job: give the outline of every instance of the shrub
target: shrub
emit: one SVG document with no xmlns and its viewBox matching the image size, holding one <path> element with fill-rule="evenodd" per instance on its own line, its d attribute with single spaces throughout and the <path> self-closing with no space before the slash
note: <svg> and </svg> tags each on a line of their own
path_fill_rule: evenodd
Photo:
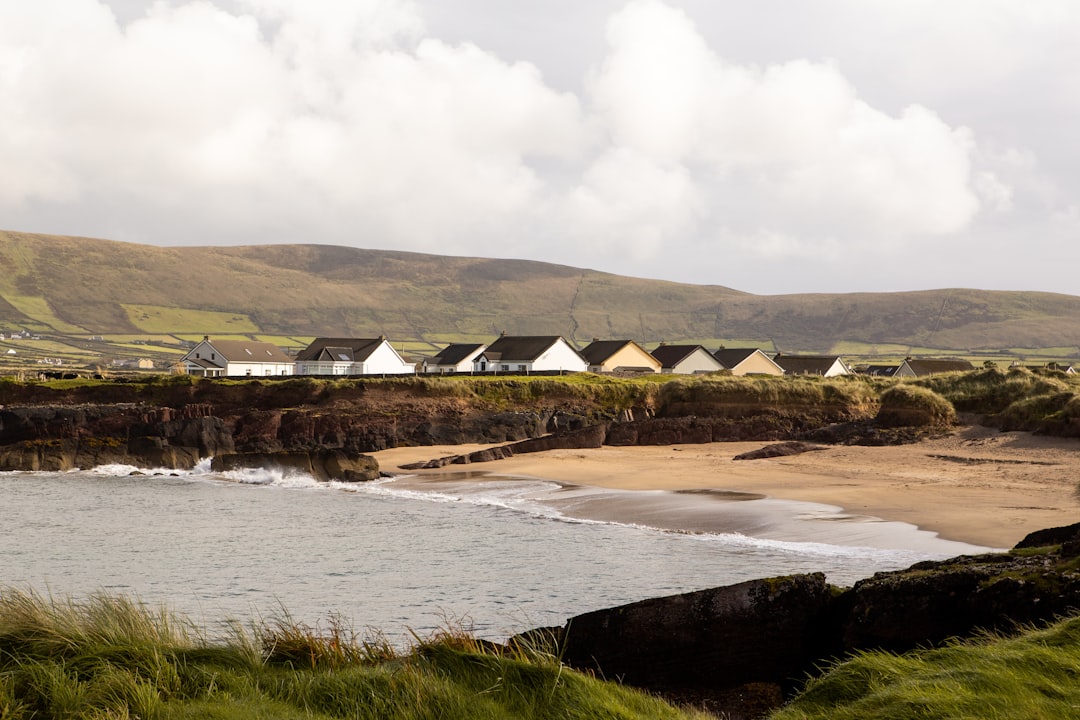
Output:
<svg viewBox="0 0 1080 720">
<path fill-rule="evenodd" d="M 878 424 L 887 427 L 941 427 L 953 424 L 956 420 L 956 411 L 951 403 L 930 389 L 906 383 L 899 383 L 881 394 L 881 406 L 875 419 Z"/>
</svg>

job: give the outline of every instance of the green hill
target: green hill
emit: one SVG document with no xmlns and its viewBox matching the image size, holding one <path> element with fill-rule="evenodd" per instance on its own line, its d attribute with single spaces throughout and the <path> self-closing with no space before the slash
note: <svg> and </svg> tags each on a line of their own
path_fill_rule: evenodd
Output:
<svg viewBox="0 0 1080 720">
<path fill-rule="evenodd" d="M 633 278 L 533 261 L 452 257 L 318 245 L 167 248 L 94 239 L 0 231 L 0 331 L 25 330 L 45 336 L 109 336 L 109 342 L 168 337 L 188 339 L 205 334 L 263 336 L 299 346 L 312 336 L 387 336 L 419 350 L 453 340 L 487 341 L 502 331 L 512 334 L 561 334 L 582 345 L 594 338 L 631 338 L 643 343 L 700 341 L 711 346 L 749 344 L 786 351 L 897 354 L 922 351 L 973 354 L 1005 351 L 1074 357 L 1080 354 L 1080 297 L 1036 292 L 1001 292 L 959 289 L 918 292 L 759 296 L 719 286 L 703 286 Z"/>
</svg>

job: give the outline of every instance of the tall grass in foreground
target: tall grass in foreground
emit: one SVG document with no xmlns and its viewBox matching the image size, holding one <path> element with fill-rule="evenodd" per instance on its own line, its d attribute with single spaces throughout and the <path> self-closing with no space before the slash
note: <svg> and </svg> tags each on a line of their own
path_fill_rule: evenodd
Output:
<svg viewBox="0 0 1080 720">
<path fill-rule="evenodd" d="M 459 632 L 443 632 L 400 653 L 381 640 L 362 641 L 342 623 L 332 619 L 326 629 L 312 628 L 285 618 L 263 623 L 249 630 L 235 628 L 231 639 L 211 643 L 189 623 L 122 597 L 96 596 L 84 602 L 47 598 L 31 593 L 5 591 L 0 594 L 0 720 L 74 719 L 271 718 L 348 718 L 360 720 L 601 718 L 630 720 L 640 718 L 683 720 L 707 716 L 680 710 L 640 692 L 597 680 L 562 667 L 557 658 L 526 648 L 500 649 Z"/>
<path fill-rule="evenodd" d="M 1054 720 L 1080 717 L 1080 618 L 1070 618 L 1045 629 L 1030 631 L 1013 638 L 983 638 L 936 649 L 900 655 L 876 652 L 867 652 L 839 665 L 809 685 L 791 705 L 773 715 L 771 720 L 908 720 L 916 718 L 958 719 L 999 718 L 1013 720 Z"/>
</svg>

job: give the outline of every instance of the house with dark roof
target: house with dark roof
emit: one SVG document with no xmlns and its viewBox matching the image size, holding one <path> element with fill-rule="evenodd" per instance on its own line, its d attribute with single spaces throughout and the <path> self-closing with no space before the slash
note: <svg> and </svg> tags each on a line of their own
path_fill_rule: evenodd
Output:
<svg viewBox="0 0 1080 720">
<path fill-rule="evenodd" d="M 647 351 L 632 340 L 604 340 L 594 339 L 592 343 L 581 350 L 580 354 L 587 360 L 589 372 L 598 373 L 611 373 L 615 372 L 634 373 L 658 373 L 661 369 L 661 363 Z"/>
<path fill-rule="evenodd" d="M 880 377 L 893 377 L 899 368 L 899 365 L 867 365 L 859 371 L 861 374 Z"/>
<path fill-rule="evenodd" d="M 279 348 L 271 343 L 246 340 L 211 340 L 207 335 L 179 360 L 186 374 L 207 377 L 254 377 L 292 375 L 294 370 L 294 361 Z"/>
<path fill-rule="evenodd" d="M 966 372 L 976 369 L 969 361 L 952 359 L 917 359 L 908 357 L 900 365 L 893 377 L 919 377 L 952 372 Z"/>
<path fill-rule="evenodd" d="M 718 371 L 723 369 L 723 365 L 707 350 L 702 345 L 671 345 L 663 344 L 651 351 L 654 358 L 661 364 L 662 372 L 666 374 L 698 374 Z"/>
<path fill-rule="evenodd" d="M 484 344 L 467 344 L 455 343 L 447 346 L 432 358 L 424 361 L 423 366 L 423 372 L 442 374 L 473 371 L 476 358 L 488 347 Z"/>
<path fill-rule="evenodd" d="M 474 367 L 477 372 L 516 372 L 520 373 L 550 371 L 584 372 L 587 368 L 587 361 L 561 336 L 512 336 L 502 335 L 475 358 Z"/>
<path fill-rule="evenodd" d="M 295 357 L 296 375 L 356 375 L 415 374 L 415 365 L 402 357 L 384 337 L 374 338 L 317 338 Z"/>
<path fill-rule="evenodd" d="M 1076 374 L 1076 370 L 1072 365 L 1055 362 L 1050 362 L 1044 365 L 1022 365 L 1019 363 L 1013 363 L 1010 367 L 1022 366 L 1034 372 L 1044 372 L 1048 371 L 1055 372 L 1060 372 L 1071 375 Z"/>
<path fill-rule="evenodd" d="M 783 375 L 785 370 L 759 348 L 727 348 L 721 347 L 712 355 L 720 364 L 734 375 Z"/>
<path fill-rule="evenodd" d="M 851 370 L 841 357 L 835 356 L 793 355 L 777 354 L 772 360 L 784 370 L 785 375 L 811 375 L 827 377 L 852 374 Z"/>
</svg>

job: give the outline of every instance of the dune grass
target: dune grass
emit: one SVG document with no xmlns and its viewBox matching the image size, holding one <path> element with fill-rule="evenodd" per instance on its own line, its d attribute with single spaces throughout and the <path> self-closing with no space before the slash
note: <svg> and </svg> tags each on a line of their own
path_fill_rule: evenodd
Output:
<svg viewBox="0 0 1080 720">
<path fill-rule="evenodd" d="M 1080 618 L 1073 617 L 1045 629 L 1031 630 L 1015 637 L 986 637 L 941 648 L 900 655 L 876 652 L 863 653 L 809 683 L 805 691 L 786 708 L 774 714 L 771 720 L 910 720 L 916 718 L 960 719 L 999 718 L 1013 720 L 1045 720 L 1080 717 Z"/>
<path fill-rule="evenodd" d="M 950 402 L 930 389 L 909 383 L 898 383 L 881 393 L 881 406 L 876 419 L 879 424 L 890 426 L 947 426 L 956 422 L 956 411 Z"/>
<path fill-rule="evenodd" d="M 401 652 L 384 641 L 360 639 L 346 624 L 332 617 L 325 629 L 296 623 L 286 616 L 245 629 L 234 625 L 224 640 L 208 641 L 203 631 L 163 610 L 152 610 L 128 598 L 100 595 L 78 602 L 11 590 L 0 593 L 0 719 L 15 720 L 46 718 L 135 718 L 168 720 L 174 718 L 316 718 L 346 718 L 366 720 L 581 718 L 690 720 L 707 716 L 678 709 L 643 693 L 588 677 L 563 667 L 555 657 L 523 647 L 511 649 L 478 641 L 464 632 L 444 631 Z"/>
<path fill-rule="evenodd" d="M 660 406 L 669 407 L 690 404 L 741 404 L 779 408 L 794 408 L 831 406 L 845 408 L 859 414 L 872 414 L 878 405 L 876 380 L 855 376 L 844 376 L 833 378 L 810 376 L 783 377 L 779 376 L 734 376 L 717 374 L 700 376 L 684 377 L 663 384 L 659 393 Z"/>
</svg>

